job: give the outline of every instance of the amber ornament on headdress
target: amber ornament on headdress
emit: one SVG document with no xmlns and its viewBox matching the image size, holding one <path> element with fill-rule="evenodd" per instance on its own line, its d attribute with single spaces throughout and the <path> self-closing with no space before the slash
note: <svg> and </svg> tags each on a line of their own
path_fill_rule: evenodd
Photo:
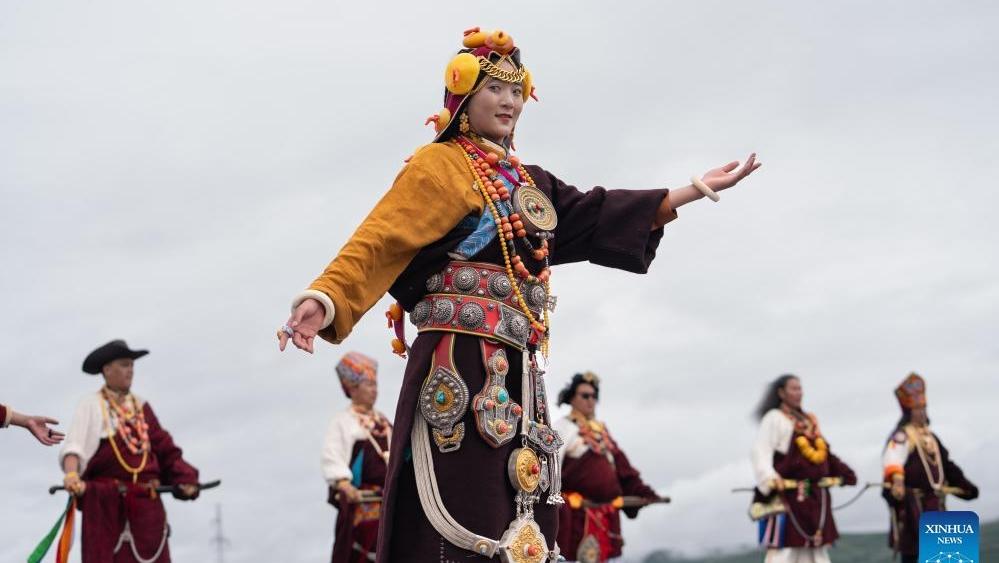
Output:
<svg viewBox="0 0 999 563">
<path fill-rule="evenodd" d="M 464 50 L 453 57 L 446 67 L 444 74 L 444 82 L 447 94 L 444 109 L 426 119 L 425 124 L 434 123 L 435 131 L 438 135 L 445 130 L 458 113 L 464 99 L 475 93 L 485 82 L 478 79 L 484 75 L 509 83 L 520 83 L 523 88 L 523 98 L 525 102 L 530 98 L 536 99 L 531 74 L 523 65 L 515 63 L 513 71 L 502 67 L 504 61 L 513 59 L 516 49 L 513 38 L 503 30 L 484 31 L 477 27 L 465 31 L 462 42 Z M 494 54 L 500 57 L 494 61 L 490 56 Z"/>
</svg>

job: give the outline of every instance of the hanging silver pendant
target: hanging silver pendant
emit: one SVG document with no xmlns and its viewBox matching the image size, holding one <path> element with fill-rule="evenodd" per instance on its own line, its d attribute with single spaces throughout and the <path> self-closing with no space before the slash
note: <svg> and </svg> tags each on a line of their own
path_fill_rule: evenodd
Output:
<svg viewBox="0 0 999 563">
<path fill-rule="evenodd" d="M 421 389 L 420 400 L 421 413 L 431 427 L 435 442 L 442 453 L 459 450 L 464 434 L 464 424 L 461 420 L 469 403 L 469 392 L 465 383 L 459 375 L 439 364 L 432 374 L 425 381 Z"/>
<path fill-rule="evenodd" d="M 472 398 L 472 411 L 475 417 L 478 432 L 490 446 L 497 448 L 509 442 L 516 436 L 518 423 L 523 413 L 523 408 L 512 399 L 505 385 L 505 378 L 509 371 L 509 362 L 505 351 L 502 347 L 488 343 L 484 340 L 480 340 L 486 369 L 486 379 L 481 391 Z"/>
</svg>

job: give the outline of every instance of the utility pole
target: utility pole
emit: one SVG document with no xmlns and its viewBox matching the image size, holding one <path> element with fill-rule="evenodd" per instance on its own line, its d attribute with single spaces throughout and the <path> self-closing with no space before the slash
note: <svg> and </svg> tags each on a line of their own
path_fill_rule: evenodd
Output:
<svg viewBox="0 0 999 563">
<path fill-rule="evenodd" d="M 221 504 L 216 504 L 216 514 L 213 522 L 215 530 L 215 533 L 211 541 L 216 545 L 217 553 L 217 563 L 224 563 L 224 551 L 226 546 L 230 544 L 229 539 L 225 537 L 223 533 Z"/>
</svg>

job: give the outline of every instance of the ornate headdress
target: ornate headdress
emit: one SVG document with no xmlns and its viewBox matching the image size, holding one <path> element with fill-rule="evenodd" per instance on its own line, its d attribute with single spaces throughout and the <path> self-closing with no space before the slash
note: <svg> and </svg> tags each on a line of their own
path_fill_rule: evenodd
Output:
<svg viewBox="0 0 999 563">
<path fill-rule="evenodd" d="M 560 392 L 558 398 L 558 404 L 569 404 L 576 393 L 578 386 L 585 383 L 593 386 L 596 396 L 599 397 L 600 378 L 592 372 L 589 371 L 575 374 L 572 379 Z"/>
<path fill-rule="evenodd" d="M 457 127 L 458 118 L 468 98 L 478 92 L 486 82 L 485 78 L 489 77 L 510 83 L 520 83 L 523 88 L 523 96 L 525 103 L 530 96 L 536 99 L 531 74 L 520 62 L 520 51 L 514 44 L 513 37 L 501 30 L 487 32 L 475 27 L 464 32 L 463 49 L 451 59 L 444 72 L 445 93 L 444 108 L 438 113 L 429 117 L 425 123 L 434 122 L 436 135 L 434 141 L 444 140 L 449 129 Z M 514 66 L 514 70 L 505 69 L 501 66 L 507 60 Z"/>
<path fill-rule="evenodd" d="M 924 379 L 913 371 L 895 390 L 895 395 L 900 405 L 903 410 L 910 410 L 914 408 L 926 406 L 925 383 Z"/>
<path fill-rule="evenodd" d="M 351 395 L 350 388 L 355 387 L 366 379 L 377 383 L 377 361 L 361 353 L 352 351 L 347 353 L 336 366 L 335 370 L 339 378 L 345 394 L 349 397 Z"/>
</svg>

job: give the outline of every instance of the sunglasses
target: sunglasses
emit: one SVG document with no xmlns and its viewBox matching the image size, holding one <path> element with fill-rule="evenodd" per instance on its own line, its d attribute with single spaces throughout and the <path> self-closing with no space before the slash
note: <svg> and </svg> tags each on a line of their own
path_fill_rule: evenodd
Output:
<svg viewBox="0 0 999 563">
<path fill-rule="evenodd" d="M 597 397 L 596 393 L 582 392 L 584 393 L 577 393 L 577 396 L 584 400 L 597 399 Z"/>
</svg>

